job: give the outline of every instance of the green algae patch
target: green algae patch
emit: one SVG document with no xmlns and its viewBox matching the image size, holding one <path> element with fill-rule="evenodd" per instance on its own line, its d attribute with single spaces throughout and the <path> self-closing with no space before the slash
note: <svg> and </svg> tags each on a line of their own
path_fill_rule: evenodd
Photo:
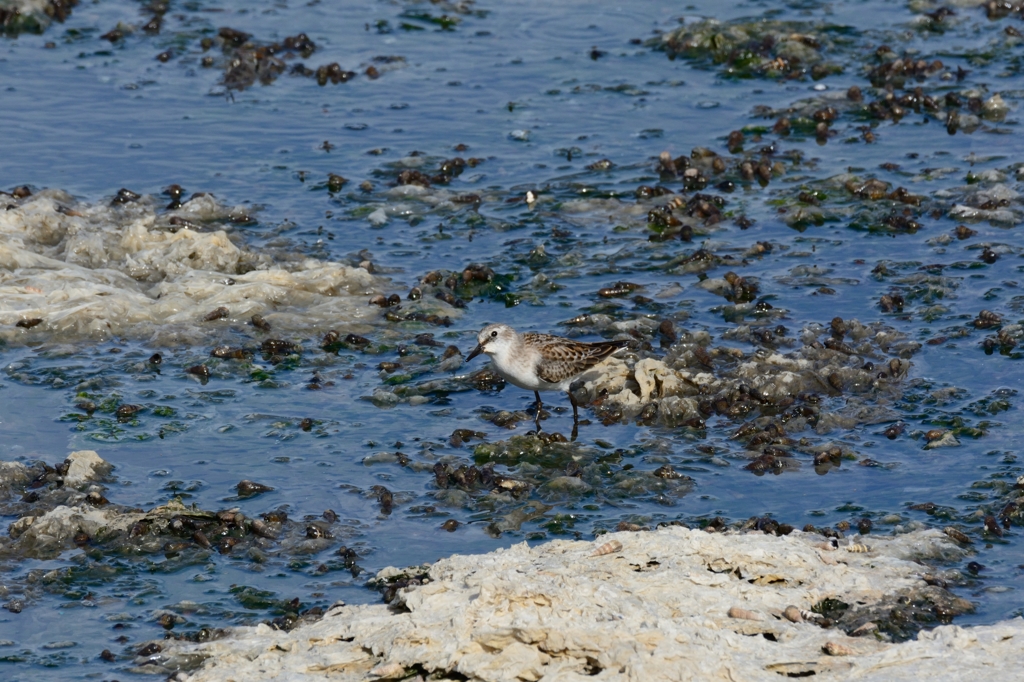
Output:
<svg viewBox="0 0 1024 682">
<path fill-rule="evenodd" d="M 665 52 L 670 59 L 684 58 L 704 68 L 715 69 L 724 77 L 739 79 L 763 78 L 768 79 L 798 79 L 810 78 L 817 80 L 843 72 L 842 66 L 826 59 L 826 54 L 839 42 L 850 42 L 853 29 L 846 27 L 807 24 L 802 22 L 747 20 L 732 22 L 722 22 L 712 19 L 707 19 L 685 25 L 647 42 L 648 46 Z"/>
</svg>

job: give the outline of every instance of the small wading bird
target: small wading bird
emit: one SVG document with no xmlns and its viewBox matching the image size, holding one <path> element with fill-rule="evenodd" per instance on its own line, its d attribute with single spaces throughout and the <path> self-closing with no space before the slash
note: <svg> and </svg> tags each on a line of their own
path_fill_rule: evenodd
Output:
<svg viewBox="0 0 1024 682">
<path fill-rule="evenodd" d="M 569 388 L 575 378 L 616 351 L 629 345 L 627 341 L 604 341 L 587 343 L 556 336 L 529 332 L 520 334 L 505 324 L 491 324 L 478 333 L 478 344 L 468 356 L 467 362 L 483 352 L 491 357 L 495 369 L 507 382 L 524 389 L 534 391 L 536 398 L 535 426 L 539 432 L 542 403 L 539 392 L 552 390 L 565 391 L 570 399 L 574 416 L 573 439 L 577 436 L 578 422 L 578 406 Z"/>
</svg>

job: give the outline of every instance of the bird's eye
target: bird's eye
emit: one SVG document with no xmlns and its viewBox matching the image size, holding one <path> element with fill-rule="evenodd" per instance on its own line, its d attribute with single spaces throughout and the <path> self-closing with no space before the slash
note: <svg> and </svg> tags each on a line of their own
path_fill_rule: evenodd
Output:
<svg viewBox="0 0 1024 682">
<path fill-rule="evenodd" d="M 496 338 L 498 334 L 498 333 L 495 329 L 493 332 L 492 330 L 491 336 L 492 338 Z"/>
</svg>

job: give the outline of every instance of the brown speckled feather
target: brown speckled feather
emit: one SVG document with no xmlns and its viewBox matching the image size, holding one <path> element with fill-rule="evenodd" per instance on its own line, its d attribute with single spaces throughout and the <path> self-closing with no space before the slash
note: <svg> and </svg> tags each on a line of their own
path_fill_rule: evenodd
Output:
<svg viewBox="0 0 1024 682">
<path fill-rule="evenodd" d="M 536 372 L 541 380 L 551 383 L 558 383 L 575 376 L 599 362 L 616 350 L 628 346 L 626 341 L 606 341 L 590 343 L 571 341 L 561 337 L 536 333 L 526 333 L 522 335 L 524 342 L 540 352 L 541 358 L 537 365 Z"/>
</svg>

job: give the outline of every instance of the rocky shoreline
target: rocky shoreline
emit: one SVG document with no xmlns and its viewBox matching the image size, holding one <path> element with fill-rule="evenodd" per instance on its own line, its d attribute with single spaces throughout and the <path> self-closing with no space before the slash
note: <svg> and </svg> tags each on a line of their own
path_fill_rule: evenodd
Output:
<svg viewBox="0 0 1024 682">
<path fill-rule="evenodd" d="M 940 679 L 1005 679 L 1006 671 L 1024 662 L 1024 621 L 1017 619 L 979 627 L 940 626 L 902 643 L 892 642 L 878 623 L 902 610 L 928 604 L 941 622 L 971 606 L 948 592 L 917 560 L 953 559 L 965 553 L 938 530 L 919 531 L 896 537 L 873 537 L 851 544 L 822 542 L 799 531 L 783 538 L 756 533 L 712 533 L 670 525 L 653 532 L 613 533 L 592 542 L 554 541 L 532 548 L 524 544 L 480 556 L 451 556 L 417 572 L 388 570 L 378 577 L 403 583 L 390 604 L 331 607 L 320 620 L 285 632 L 266 626 L 234 629 L 225 638 L 200 644 L 174 642 L 136 661 L 136 671 L 171 672 L 203 663 L 193 674 L 178 673 L 174 679 L 194 682 L 314 679 L 515 680 L 768 680 L 815 675 L 815 679 L 917 680 L 930 676 Z"/>
<path fill-rule="evenodd" d="M 947 589 L 959 579 L 958 565 L 972 553 L 969 544 L 935 528 L 888 536 L 827 534 L 755 527 L 690 529 L 673 521 L 657 528 L 608 533 L 591 542 L 557 540 L 532 547 L 525 543 L 481 555 L 453 555 L 428 566 L 382 569 L 368 584 L 382 591 L 385 603 L 316 608 L 261 624 L 136 643 L 124 656 L 104 651 L 101 657 L 126 664 L 129 672 L 168 675 L 179 682 L 256 681 L 307 679 L 358 680 L 605 680 L 766 680 L 814 675 L 818 679 L 917 680 L 926 674 L 941 679 L 1006 679 L 1006 670 L 1024 662 L 1024 621 L 1020 618 L 984 626 L 958 627 L 950 622 L 975 606 Z M 0 544 L 4 557 L 53 558 L 75 547 L 113 551 L 180 553 L 293 545 L 312 536 L 287 518 L 268 523 L 233 511 L 209 512 L 174 501 L 148 511 L 114 505 L 103 496 L 113 468 L 93 451 L 78 451 L 56 466 L 0 461 L 0 486 L 6 515 L 20 511 Z M 4 606 L 14 614 L 25 606 L 15 598 Z"/>
</svg>

